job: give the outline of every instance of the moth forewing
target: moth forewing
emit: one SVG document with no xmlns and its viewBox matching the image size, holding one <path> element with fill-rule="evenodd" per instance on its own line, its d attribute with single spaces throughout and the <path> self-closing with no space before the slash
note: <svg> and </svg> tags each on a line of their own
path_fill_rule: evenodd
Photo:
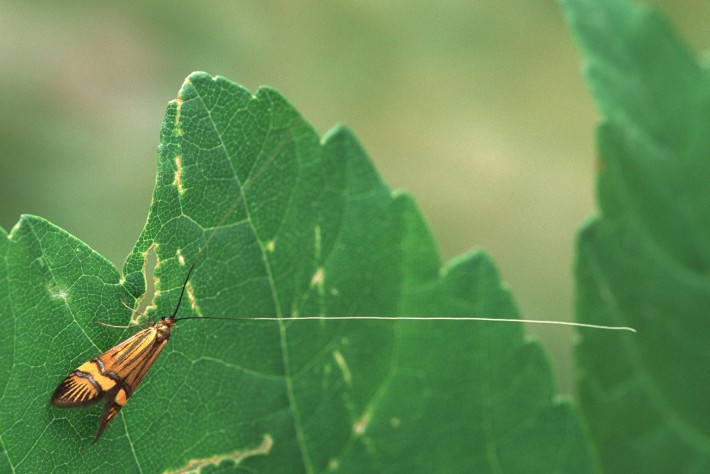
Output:
<svg viewBox="0 0 710 474">
<path fill-rule="evenodd" d="M 94 443 L 98 440 L 106 428 L 135 391 L 169 339 L 171 329 L 176 320 L 172 316 L 164 318 L 137 333 L 96 357 L 86 362 L 64 379 L 56 389 L 51 398 L 52 405 L 63 408 L 88 406 L 105 398 L 106 402 Z"/>
</svg>

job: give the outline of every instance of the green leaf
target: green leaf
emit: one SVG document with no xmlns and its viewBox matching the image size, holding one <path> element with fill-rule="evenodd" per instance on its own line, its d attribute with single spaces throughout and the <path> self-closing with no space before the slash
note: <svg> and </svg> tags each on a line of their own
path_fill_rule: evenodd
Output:
<svg viewBox="0 0 710 474">
<path fill-rule="evenodd" d="M 124 281 L 110 264 L 74 238 L 40 218 L 26 216 L 1 243 L 2 360 L 12 362 L 0 368 L 0 467 L 28 472 L 57 470 L 158 472 L 218 464 L 222 469 L 261 472 L 310 472 L 334 470 L 356 472 L 593 472 L 595 465 L 573 406 L 555 399 L 549 365 L 539 345 L 525 338 L 520 325 L 455 321 L 178 321 L 169 343 L 134 396 L 95 446 L 89 445 L 96 431 L 100 409 L 62 410 L 47 406 L 52 389 L 74 368 L 131 333 L 96 325 L 95 320 L 125 325 L 131 314 L 119 303 L 143 296 L 145 255 L 153 248 L 158 258 L 155 315 L 169 315 L 175 307 L 189 266 L 196 265 L 180 315 L 235 316 L 373 315 L 517 317 L 516 308 L 485 253 L 469 252 L 443 268 L 428 229 L 410 195 L 391 191 L 378 176 L 357 141 L 346 128 L 337 127 L 322 139 L 274 89 L 262 88 L 255 95 L 224 79 L 197 73 L 187 79 L 177 99 L 169 105 L 161 134 L 157 180 L 148 222 L 124 268 Z"/>
<path fill-rule="evenodd" d="M 710 185 L 710 78 L 658 12 L 616 0 L 566 0 L 564 6 L 585 57 L 588 80 L 604 119 L 598 131 L 599 164 L 598 191 L 601 214 L 582 228 L 578 242 L 578 317 L 581 322 L 630 325 L 639 329 L 636 338 L 610 338 L 586 330 L 578 351 L 583 376 L 579 384 L 581 402 L 607 472 L 710 472 L 710 423 L 707 336 L 710 332 L 708 270 L 710 266 Z"/>
</svg>

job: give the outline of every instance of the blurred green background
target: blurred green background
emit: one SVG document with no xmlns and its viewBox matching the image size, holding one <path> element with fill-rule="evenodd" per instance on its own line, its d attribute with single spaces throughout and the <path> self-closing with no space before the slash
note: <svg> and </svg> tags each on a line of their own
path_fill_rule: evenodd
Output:
<svg viewBox="0 0 710 474">
<path fill-rule="evenodd" d="M 167 101 L 175 98 L 184 78 L 195 69 L 223 75 L 253 90 L 266 83 L 282 92 L 321 134 L 340 121 L 352 127 L 387 182 L 394 188 L 406 188 L 414 195 L 429 220 L 445 260 L 475 247 L 484 247 L 494 258 L 527 319 L 571 320 L 573 304 L 572 264 L 575 233 L 585 218 L 594 212 L 594 128 L 598 118 L 580 72 L 581 60 L 555 1 L 496 0 L 367 2 L 186 2 L 162 1 L 113 4 L 88 2 L 0 2 L 0 177 L 0 225 L 9 231 L 23 212 L 42 216 L 77 236 L 120 267 L 144 225 L 153 186 L 159 131 Z M 709 2 L 668 0 L 651 2 L 665 10 L 690 44 L 699 52 L 708 47 Z M 541 337 L 554 357 L 560 390 L 572 391 L 572 330 L 530 325 L 530 332 Z"/>
</svg>

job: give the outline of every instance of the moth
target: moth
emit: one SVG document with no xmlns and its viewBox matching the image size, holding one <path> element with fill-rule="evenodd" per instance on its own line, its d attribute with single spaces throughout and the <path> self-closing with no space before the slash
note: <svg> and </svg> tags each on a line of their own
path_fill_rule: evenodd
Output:
<svg viewBox="0 0 710 474">
<path fill-rule="evenodd" d="M 93 443 L 97 442 L 107 427 L 131 397 L 169 340 L 173 326 L 181 319 L 195 319 L 194 317 L 176 318 L 186 287 L 193 269 L 194 264 L 188 272 L 177 304 L 172 314 L 161 318 L 156 322 L 149 322 L 131 326 L 135 327 L 145 325 L 149 326 L 110 349 L 84 363 L 66 377 L 56 388 L 51 398 L 51 404 L 56 407 L 65 408 L 90 406 L 103 400 L 106 401 L 96 436 Z"/>
</svg>

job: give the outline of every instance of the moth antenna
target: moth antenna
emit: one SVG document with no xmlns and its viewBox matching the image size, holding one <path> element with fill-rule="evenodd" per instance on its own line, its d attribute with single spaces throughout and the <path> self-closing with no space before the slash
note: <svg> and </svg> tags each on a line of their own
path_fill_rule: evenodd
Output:
<svg viewBox="0 0 710 474">
<path fill-rule="evenodd" d="M 172 314 L 169 318 L 175 321 L 175 317 L 178 311 L 186 289 L 186 287 L 188 283 L 192 272 L 195 267 L 195 263 L 193 263 L 188 272 L 185 279 L 178 302 L 173 313 Z"/>
<path fill-rule="evenodd" d="M 310 316 L 290 318 L 268 317 L 205 317 L 185 317 L 176 319 L 176 321 L 194 319 L 234 320 L 251 321 L 287 321 L 308 320 L 312 321 L 317 320 L 326 321 L 331 320 L 366 320 L 421 321 L 481 321 L 496 322 L 519 323 L 543 324 L 589 328 L 594 329 L 609 330 L 628 331 L 634 333 L 638 332 L 634 328 L 622 326 L 611 326 L 561 321 L 539 320 L 532 320 L 505 318 L 465 317 L 403 317 L 363 316 L 344 316 L 336 317 Z"/>
<path fill-rule="evenodd" d="M 134 313 L 138 315 L 147 318 L 149 321 L 150 319 L 151 318 L 147 315 L 138 311 L 138 310 L 133 308 L 122 300 L 123 299 L 119 297 L 119 300 L 122 304 L 124 306 L 130 310 Z"/>
<path fill-rule="evenodd" d="M 293 318 L 263 317 L 194 317 L 188 317 L 176 318 L 182 300 L 191 274 L 209 243 L 216 234 L 218 229 L 222 226 L 243 201 L 245 192 L 261 175 L 276 158 L 286 144 L 286 140 L 280 142 L 272 153 L 255 173 L 248 178 L 241 190 L 241 195 L 230 207 L 198 251 L 188 272 L 184 282 L 178 302 L 170 318 L 175 321 L 195 319 L 233 320 L 252 321 L 283 321 L 306 320 L 392 320 L 429 321 L 433 320 L 452 321 L 481 321 L 515 323 L 547 324 L 552 325 L 578 327 L 606 330 L 620 330 L 636 333 L 635 328 L 620 326 L 610 326 L 560 321 L 538 320 L 504 319 L 480 317 L 392 317 L 364 316 L 353 316 L 331 317 L 313 316 Z"/>
<path fill-rule="evenodd" d="M 114 325 L 106 323 L 99 321 L 95 321 L 99 324 L 108 327 L 122 329 L 128 329 L 148 325 L 153 323 L 151 321 L 147 321 L 145 322 L 132 325 Z"/>
<path fill-rule="evenodd" d="M 148 320 L 142 323 L 135 324 L 131 325 L 114 325 L 106 323 L 100 321 L 96 321 L 97 323 L 107 327 L 123 329 L 127 329 L 136 327 L 140 327 L 146 325 L 151 324 L 150 317 L 136 310 L 123 301 L 123 299 L 119 297 L 119 301 L 127 308 L 140 316 L 147 318 Z"/>
</svg>

